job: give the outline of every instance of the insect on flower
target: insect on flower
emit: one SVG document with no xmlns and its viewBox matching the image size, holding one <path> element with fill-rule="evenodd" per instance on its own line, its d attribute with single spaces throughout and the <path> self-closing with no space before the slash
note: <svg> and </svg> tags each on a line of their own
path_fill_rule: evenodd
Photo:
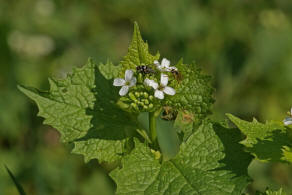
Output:
<svg viewBox="0 0 292 195">
<path fill-rule="evenodd" d="M 171 69 L 171 71 L 170 71 L 174 77 L 179 83 L 183 78 L 182 74 L 177 70 L 175 69 Z"/>
<path fill-rule="evenodd" d="M 122 87 L 119 92 L 120 96 L 123 96 L 127 94 L 129 90 L 129 88 L 135 85 L 136 85 L 136 81 L 137 81 L 135 77 L 132 75 L 134 74 L 133 70 L 126 70 L 125 73 L 125 79 L 119 78 L 115 78 L 113 84 L 115 86 L 122 86 Z"/>
<path fill-rule="evenodd" d="M 136 69 L 138 73 L 147 74 L 154 74 L 155 72 L 153 69 L 148 66 L 144 65 L 139 65 L 141 66 L 137 66 Z"/>
<path fill-rule="evenodd" d="M 171 68 L 170 65 L 170 61 L 165 58 L 163 58 L 161 62 L 161 65 L 156 59 L 154 62 L 155 66 L 156 64 L 157 69 L 158 69 L 162 72 L 171 72 L 172 69 L 177 70 L 177 68 L 173 66 Z"/>
</svg>

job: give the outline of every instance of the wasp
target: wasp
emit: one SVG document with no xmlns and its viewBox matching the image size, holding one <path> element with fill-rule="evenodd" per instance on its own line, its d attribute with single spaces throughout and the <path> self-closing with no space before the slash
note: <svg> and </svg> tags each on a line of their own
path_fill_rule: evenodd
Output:
<svg viewBox="0 0 292 195">
<path fill-rule="evenodd" d="M 174 77 L 178 82 L 182 81 L 183 77 L 181 73 L 175 69 L 171 69 L 171 71 L 170 71 Z"/>
<path fill-rule="evenodd" d="M 171 121 L 176 119 L 178 112 L 169 106 L 165 106 L 163 111 L 162 114 L 161 118 L 168 121 Z"/>
<path fill-rule="evenodd" d="M 137 66 L 136 69 L 138 73 L 147 74 L 155 74 L 156 73 L 153 69 L 148 66 L 144 65 L 139 65 L 141 66 Z"/>
</svg>

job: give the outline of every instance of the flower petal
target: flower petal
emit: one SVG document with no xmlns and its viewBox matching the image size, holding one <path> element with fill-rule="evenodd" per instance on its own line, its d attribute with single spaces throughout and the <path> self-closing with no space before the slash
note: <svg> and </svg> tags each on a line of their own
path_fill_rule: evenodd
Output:
<svg viewBox="0 0 292 195">
<path fill-rule="evenodd" d="M 136 77 L 133 77 L 129 84 L 129 87 L 131 87 L 135 85 L 136 85 L 137 80 Z"/>
<path fill-rule="evenodd" d="M 175 95 L 176 92 L 173 88 L 166 86 L 163 90 L 164 93 L 170 95 Z"/>
<path fill-rule="evenodd" d="M 123 96 L 127 94 L 129 90 L 129 86 L 125 85 L 127 86 L 123 86 L 120 90 L 119 92 L 120 96 Z"/>
<path fill-rule="evenodd" d="M 162 72 L 166 70 L 165 69 L 162 65 L 158 65 L 157 68 L 159 70 Z"/>
<path fill-rule="evenodd" d="M 170 64 L 170 61 L 165 58 L 163 58 L 161 64 L 162 66 L 168 68 Z"/>
<path fill-rule="evenodd" d="M 115 86 L 124 86 L 126 82 L 124 79 L 120 78 L 115 78 L 113 84 Z"/>
<path fill-rule="evenodd" d="M 153 63 L 157 66 L 161 65 L 160 64 L 158 60 L 154 60 L 154 62 Z"/>
<path fill-rule="evenodd" d="M 133 71 L 128 69 L 128 70 L 125 71 L 125 80 L 127 81 L 131 81 L 133 77 L 133 73 L 135 73 Z"/>
<path fill-rule="evenodd" d="M 292 118 L 290 117 L 288 117 L 283 120 L 284 125 L 288 125 L 292 124 Z"/>
<path fill-rule="evenodd" d="M 154 96 L 159 99 L 164 99 L 164 93 L 163 92 L 159 90 L 155 90 Z"/>
<path fill-rule="evenodd" d="M 153 80 L 151 80 L 147 78 L 144 80 L 144 84 L 153 88 L 156 89 L 158 88 L 158 83 L 157 83 Z"/>
<path fill-rule="evenodd" d="M 161 74 L 161 77 L 160 82 L 162 86 L 167 86 L 168 82 L 168 75 L 164 74 Z"/>
</svg>

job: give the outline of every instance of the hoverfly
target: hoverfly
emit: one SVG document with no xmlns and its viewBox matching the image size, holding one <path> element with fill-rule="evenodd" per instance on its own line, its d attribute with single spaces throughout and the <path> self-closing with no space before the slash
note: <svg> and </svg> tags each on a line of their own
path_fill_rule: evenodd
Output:
<svg viewBox="0 0 292 195">
<path fill-rule="evenodd" d="M 178 82 L 182 81 L 183 77 L 181 73 L 177 70 L 175 69 L 171 69 L 171 71 L 170 71 L 174 77 Z"/>
<path fill-rule="evenodd" d="M 146 65 L 139 65 L 141 66 L 137 66 L 136 69 L 138 73 L 147 74 L 155 74 L 155 70 L 154 70 L 148 66 Z"/>
</svg>

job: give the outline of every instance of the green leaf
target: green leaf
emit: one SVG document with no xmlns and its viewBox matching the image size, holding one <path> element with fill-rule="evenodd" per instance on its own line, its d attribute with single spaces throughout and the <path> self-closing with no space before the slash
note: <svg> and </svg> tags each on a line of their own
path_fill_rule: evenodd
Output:
<svg viewBox="0 0 292 195">
<path fill-rule="evenodd" d="M 287 146 L 283 146 L 282 150 L 283 156 L 281 159 L 282 160 L 292 163 L 292 148 Z"/>
<path fill-rule="evenodd" d="M 66 142 L 75 140 L 75 139 L 83 137 L 92 126 L 90 122 L 93 117 L 86 113 L 87 109 L 93 109 L 95 99 L 94 94 L 92 91 L 95 86 L 95 65 L 90 59 L 83 68 L 73 70 L 73 74 L 68 75 L 66 79 L 62 80 L 49 79 L 50 89 L 48 92 L 40 92 L 34 89 L 28 88 L 23 86 L 19 86 L 19 89 L 30 98 L 37 103 L 39 110 L 38 116 L 45 118 L 44 123 L 50 125 L 59 130 L 62 141 Z"/>
<path fill-rule="evenodd" d="M 92 159 L 99 159 L 101 164 L 102 161 L 109 162 L 113 162 L 119 160 L 122 155 L 124 151 L 124 148 L 125 140 L 108 140 L 98 139 L 94 138 L 96 139 L 89 139 L 85 141 L 79 141 L 75 142 L 75 146 L 73 150 L 72 149 L 72 153 L 84 155 L 85 161 L 85 162 L 89 162 Z"/>
<path fill-rule="evenodd" d="M 104 77 L 108 80 L 116 78 L 119 76 L 119 72 L 120 73 L 122 68 L 121 65 L 115 66 L 117 65 L 115 65 L 111 62 L 108 60 L 106 64 L 100 63 L 99 68 L 98 66 L 99 70 Z"/>
<path fill-rule="evenodd" d="M 40 92 L 34 89 L 19 86 L 20 90 L 36 102 L 39 108 L 39 116 L 45 118 L 44 123 L 53 126 L 61 133 L 61 137 L 64 142 L 69 142 L 73 141 L 75 144 L 74 153 L 85 155 L 85 161 L 96 158 L 102 161 L 112 162 L 121 158 L 122 151 L 124 151 L 124 144 L 128 137 L 132 137 L 136 131 L 137 125 L 135 117 L 119 109 L 116 103 L 119 98 L 117 88 L 113 87 L 112 81 L 104 79 L 97 66 L 90 59 L 87 64 L 83 68 L 74 69 L 72 74 L 67 76 L 65 80 L 58 80 L 50 79 L 50 90 L 47 92 Z"/>
<path fill-rule="evenodd" d="M 210 122 L 204 122 L 189 138 L 187 141 L 181 144 L 180 150 L 176 157 L 171 160 L 161 162 L 156 159 L 154 154 L 146 145 L 141 143 L 135 139 L 135 148 L 130 154 L 122 159 L 122 169 L 116 169 L 110 174 L 117 184 L 117 194 L 133 194 L 137 195 L 142 194 L 187 194 L 204 194 L 208 195 L 213 194 L 240 194 L 247 185 L 249 180 L 247 174 L 247 167 L 251 159 L 249 155 L 242 150 L 242 146 L 237 143 L 239 134 L 230 138 L 229 133 L 233 135 L 232 130 L 223 127 L 217 124 L 213 126 Z M 236 137 L 235 141 L 231 138 Z"/>
<path fill-rule="evenodd" d="M 185 140 L 193 133 L 194 125 L 194 119 L 192 113 L 185 112 L 179 111 L 176 118 L 174 123 L 174 127 L 176 128 L 178 133 L 183 133 L 183 141 L 187 141 Z"/>
<path fill-rule="evenodd" d="M 289 161 L 285 155 L 285 150 L 287 155 L 288 155 L 289 150 L 287 150 L 291 143 L 291 140 L 288 135 L 286 128 L 280 122 L 268 121 L 264 124 L 259 122 L 255 119 L 251 122 L 245 121 L 238 118 L 230 114 L 227 114 L 228 118 L 237 126 L 246 137 L 245 139 L 240 142 L 240 143 L 246 146 L 246 150 L 256 157 L 258 159 L 264 161 L 273 161 L 275 162 L 284 160 Z"/>
<path fill-rule="evenodd" d="M 282 188 L 281 188 L 277 191 L 268 190 L 264 193 L 267 195 L 286 195 L 288 194 L 284 192 Z"/>
<path fill-rule="evenodd" d="M 11 179 L 15 185 L 17 189 L 19 194 L 21 195 L 25 195 L 26 194 L 23 188 L 19 182 L 17 180 L 13 174 L 6 165 L 5 168 L 9 175 Z"/>
<path fill-rule="evenodd" d="M 142 65 L 153 64 L 154 60 L 158 60 L 160 55 L 158 52 L 155 56 L 154 56 L 149 53 L 148 45 L 147 42 L 144 42 L 141 36 L 141 35 L 138 24 L 135 21 L 133 35 L 131 43 L 129 47 L 127 55 L 125 56 L 121 62 L 121 64 L 123 68 L 122 75 L 119 76 L 125 77 L 124 76 L 124 71 L 127 69 L 131 69 L 136 70 L 136 66 Z"/>
<path fill-rule="evenodd" d="M 176 66 L 181 73 L 183 77 L 182 81 L 178 85 L 175 95 L 171 97 L 169 102 L 167 102 L 167 105 L 172 106 L 178 109 L 182 110 L 186 110 L 193 113 L 195 115 L 194 118 L 195 120 L 202 119 L 211 113 L 211 107 L 214 102 L 213 95 L 214 90 L 210 84 L 211 77 L 203 74 L 202 75 L 201 71 L 194 63 L 190 65 L 183 64 L 182 59 Z"/>
</svg>

